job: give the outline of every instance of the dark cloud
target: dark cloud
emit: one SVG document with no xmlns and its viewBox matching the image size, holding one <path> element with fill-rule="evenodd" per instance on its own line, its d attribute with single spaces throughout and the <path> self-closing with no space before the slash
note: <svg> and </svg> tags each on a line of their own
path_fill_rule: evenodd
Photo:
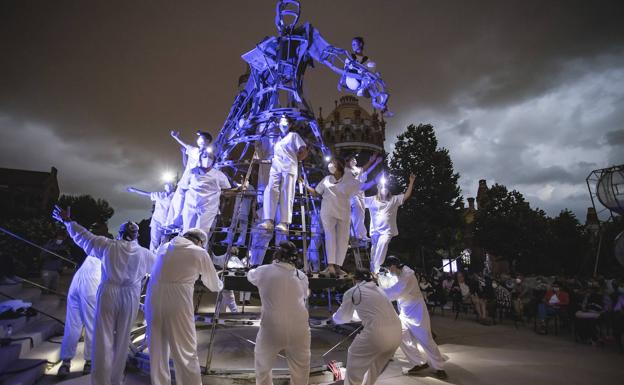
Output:
<svg viewBox="0 0 624 385">
<path fill-rule="evenodd" d="M 619 146 L 624 145 L 624 129 L 613 131 L 608 132 L 605 136 L 605 144 L 613 146 Z"/>
<path fill-rule="evenodd" d="M 624 64 L 624 2 L 570 0 L 507 2 L 495 0 L 472 2 L 453 0 L 439 1 L 317 0 L 302 2 L 302 19 L 313 23 L 328 41 L 347 48 L 352 35 L 365 36 L 367 53 L 375 60 L 392 93 L 391 108 L 397 115 L 387 123 L 387 149 L 391 152 L 393 138 L 410 123 L 433 123 L 438 130 L 440 144 L 449 149 L 466 195 L 472 195 L 478 179 L 498 180 L 538 196 L 539 184 L 553 184 L 552 206 L 569 203 L 565 198 L 556 199 L 560 190 L 586 205 L 578 191 L 583 161 L 590 168 L 624 160 L 617 146 L 624 114 L 624 83 L 621 69 Z M 64 192 L 88 192 L 110 200 L 121 216 L 144 215 L 150 204 L 122 192 L 124 186 L 133 182 L 151 190 L 157 188 L 160 170 L 179 167 L 179 154 L 167 131 L 178 128 L 189 141 L 194 130 L 204 129 L 217 134 L 234 98 L 237 78 L 245 69 L 240 56 L 264 37 L 275 33 L 273 22 L 275 1 L 138 1 L 7 1 L 0 2 L 0 136 L 0 165 L 45 170 L 54 164 L 59 168 Z M 337 98 L 335 73 L 318 67 L 305 75 L 311 103 L 327 112 Z"/>
</svg>

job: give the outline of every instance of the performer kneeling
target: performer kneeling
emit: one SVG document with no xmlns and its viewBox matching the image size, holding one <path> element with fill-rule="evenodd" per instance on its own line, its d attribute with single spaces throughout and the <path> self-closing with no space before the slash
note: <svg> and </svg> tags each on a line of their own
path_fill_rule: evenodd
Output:
<svg viewBox="0 0 624 385">
<path fill-rule="evenodd" d="M 370 385 L 374 384 L 388 362 L 393 356 L 401 341 L 401 323 L 392 305 L 381 290 L 372 279 L 371 273 L 365 270 L 358 270 L 355 275 L 355 286 L 345 292 L 341 306 L 333 316 L 333 321 L 338 324 L 362 321 L 363 329 L 354 340 L 348 350 L 346 377 L 343 385 L 359 385 L 363 383 Z"/>
<path fill-rule="evenodd" d="M 436 376 L 441 379 L 448 378 L 444 368 L 444 363 L 448 358 L 440 352 L 431 332 L 429 313 L 417 280 L 413 270 L 406 266 L 397 257 L 391 256 L 386 259 L 384 264 L 389 270 L 392 275 L 398 277 L 398 281 L 392 286 L 383 289 L 390 300 L 397 300 L 402 328 L 401 348 L 408 359 L 415 366 L 408 371 L 408 375 L 414 374 L 430 366 L 436 371 Z M 425 354 L 424 358 L 417 345 L 421 345 Z"/>
<path fill-rule="evenodd" d="M 84 326 L 85 331 L 84 346 L 84 360 L 83 375 L 88 375 L 91 371 L 91 351 L 93 339 L 97 289 L 101 282 L 101 261 L 93 256 L 87 255 L 81 266 L 73 276 L 67 296 L 67 304 L 66 319 L 61 347 L 60 357 L 63 362 L 58 371 L 57 376 L 62 379 L 70 373 L 71 361 L 75 356 L 78 343 Z M 106 236 L 105 226 L 95 223 L 90 228 L 94 235 Z"/>
<path fill-rule="evenodd" d="M 255 360 L 256 385 L 272 385 L 272 369 L 275 359 L 280 351 L 284 350 L 288 364 L 292 385 L 307 385 L 309 380 L 310 362 L 310 346 L 311 338 L 308 311 L 305 305 L 305 301 L 309 294 L 308 279 L 304 273 L 297 269 L 295 265 L 299 258 L 296 246 L 291 242 L 282 242 L 274 255 L 274 262 L 269 265 L 264 265 L 248 271 L 248 281 L 258 287 L 261 300 L 261 321 L 254 352 Z"/>
<path fill-rule="evenodd" d="M 147 332 L 150 360 L 150 373 L 152 385 L 171 384 L 169 365 L 169 352 L 172 355 L 177 383 L 187 385 L 201 385 L 201 374 L 197 351 L 197 340 L 194 319 L 193 293 L 195 280 L 200 276 L 203 284 L 210 290 L 215 292 L 222 289 L 222 283 L 219 279 L 210 257 L 206 251 L 207 235 L 202 229 L 190 229 L 181 236 L 175 238 L 160 248 L 147 290 L 146 307 Z"/>
<path fill-rule="evenodd" d="M 378 185 L 378 192 L 375 196 L 365 197 L 365 206 L 369 209 L 371 217 L 370 225 L 371 247 L 371 271 L 377 274 L 385 259 L 391 239 L 399 234 L 397 224 L 397 213 L 400 206 L 411 197 L 415 179 L 415 175 L 411 174 L 409 178 L 409 184 L 406 190 L 403 194 L 395 195 L 391 195 L 383 180 Z"/>
<path fill-rule="evenodd" d="M 275 229 L 281 232 L 287 232 L 292 219 L 293 207 L 295 191 L 295 184 L 298 171 L 298 162 L 305 159 L 308 155 L 307 145 L 300 135 L 295 132 L 289 131 L 290 127 L 290 122 L 286 116 L 282 116 L 279 125 L 283 137 L 275 144 L 268 184 L 265 189 L 263 195 L 263 216 L 264 222 L 257 227 L 272 231 L 275 222 L 276 212 L 279 204 L 281 216 L 281 220 Z"/>
</svg>

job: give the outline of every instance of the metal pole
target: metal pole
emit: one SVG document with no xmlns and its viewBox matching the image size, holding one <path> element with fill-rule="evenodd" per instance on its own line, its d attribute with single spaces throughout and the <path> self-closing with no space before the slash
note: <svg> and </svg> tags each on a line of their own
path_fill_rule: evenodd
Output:
<svg viewBox="0 0 624 385">
<path fill-rule="evenodd" d="M 594 271 L 593 276 L 594 274 L 594 278 L 597 274 L 597 271 L 598 267 L 600 254 L 603 237 L 603 235 L 602 230 L 600 233 L 599 240 L 596 257 L 595 262 Z"/>
</svg>

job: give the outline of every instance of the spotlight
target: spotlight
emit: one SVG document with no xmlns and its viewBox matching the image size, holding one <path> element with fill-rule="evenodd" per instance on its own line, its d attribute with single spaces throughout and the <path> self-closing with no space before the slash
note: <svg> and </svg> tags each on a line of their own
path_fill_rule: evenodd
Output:
<svg viewBox="0 0 624 385">
<path fill-rule="evenodd" d="M 328 155 L 324 157 L 325 162 L 330 162 L 331 160 L 331 156 Z"/>
<path fill-rule="evenodd" d="M 175 179 L 175 174 L 169 171 L 164 171 L 161 176 L 161 180 L 166 183 L 170 183 L 174 181 Z"/>
</svg>

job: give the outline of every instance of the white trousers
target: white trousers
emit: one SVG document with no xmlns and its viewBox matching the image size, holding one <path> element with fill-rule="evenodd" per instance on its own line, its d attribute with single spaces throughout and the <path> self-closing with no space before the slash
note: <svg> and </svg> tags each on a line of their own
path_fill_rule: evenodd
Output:
<svg viewBox="0 0 624 385">
<path fill-rule="evenodd" d="M 170 355 L 173 361 L 175 371 L 176 383 L 182 385 L 201 385 L 201 371 L 197 351 L 197 340 L 194 319 L 193 292 L 193 284 L 171 284 L 157 283 L 148 294 L 146 301 L 148 307 L 146 314 L 148 329 L 148 339 L 150 359 L 150 376 L 152 385 L 171 385 L 169 362 Z"/>
<path fill-rule="evenodd" d="M 241 291 L 240 293 L 239 291 L 239 301 L 243 302 L 244 301 L 249 301 L 251 297 L 251 292 L 245 292 Z"/>
<path fill-rule="evenodd" d="M 400 304 L 400 317 L 402 325 L 402 338 L 400 347 L 410 362 L 414 365 L 421 365 L 427 362 L 434 370 L 443 370 L 445 361 L 449 359 L 442 354 L 433 338 L 431 331 L 429 314 L 423 298 L 408 304 Z M 419 345 L 424 352 L 424 356 L 418 347 Z"/>
<path fill-rule="evenodd" d="M 296 175 L 281 172 L 271 169 L 268 183 L 263 194 L 263 220 L 275 220 L 278 207 L 279 205 L 280 214 L 282 223 L 292 223 L 293 206 L 294 202 Z"/>
<path fill-rule="evenodd" d="M 183 211 L 183 232 L 185 232 L 192 228 L 199 228 L 206 232 L 209 240 L 211 232 L 213 223 L 219 211 L 213 210 L 207 210 L 190 207 L 186 205 Z"/>
<path fill-rule="evenodd" d="M 124 372 L 129 350 L 130 338 L 130 333 L 138 312 L 140 292 L 140 286 L 119 286 L 106 283 L 102 283 L 98 289 L 97 298 L 96 314 L 94 326 L 94 343 L 92 348 L 93 364 L 91 379 L 92 385 L 123 385 Z"/>
<path fill-rule="evenodd" d="M 170 225 L 183 226 L 183 221 L 182 212 L 184 207 L 185 197 L 187 190 L 182 188 L 178 187 L 173 194 L 171 202 L 167 213 L 167 217 L 165 225 Z"/>
<path fill-rule="evenodd" d="M 399 323 L 395 320 L 388 320 L 380 319 L 372 325 L 367 326 L 363 330 L 354 340 L 348 350 L 346 377 L 344 381 L 344 385 L 373 385 L 382 372 L 385 366 L 395 353 L 401 342 L 401 328 Z"/>
<path fill-rule="evenodd" d="M 325 238 L 325 244 L 328 264 L 335 264 L 342 266 L 344 262 L 348 248 L 350 229 L 350 218 L 339 219 L 329 215 L 321 210 L 321 222 L 324 230 Z"/>
<path fill-rule="evenodd" d="M 290 373 L 290 383 L 293 385 L 307 385 L 309 381 L 310 369 L 310 346 L 311 336 L 309 327 L 307 323 L 303 324 L 295 322 L 288 325 L 274 325 L 262 322 L 256 340 L 256 345 L 254 351 L 255 359 L 256 385 L 273 385 L 272 376 L 272 368 L 279 352 L 284 349 Z"/>
<path fill-rule="evenodd" d="M 392 235 L 386 234 L 373 233 L 371 236 L 371 251 L 370 255 L 371 261 L 371 272 L 378 273 L 382 264 L 384 263 L 387 253 L 390 242 L 393 237 Z"/>
<path fill-rule="evenodd" d="M 356 238 L 361 239 L 367 238 L 367 230 L 365 224 L 365 208 L 364 204 L 358 196 L 354 196 L 351 200 L 351 221 L 353 230 L 353 234 Z"/>
<path fill-rule="evenodd" d="M 91 351 L 93 340 L 95 311 L 96 307 L 97 298 L 95 294 L 89 295 L 89 293 L 82 293 L 78 284 L 75 288 L 72 284 L 68 293 L 65 324 L 60 354 L 61 360 L 70 360 L 74 358 L 76 354 L 76 349 L 84 327 L 85 331 L 84 346 L 84 360 L 92 360 Z"/>
<path fill-rule="evenodd" d="M 227 309 L 229 309 L 231 313 L 238 313 L 238 309 L 235 296 L 234 291 L 230 290 L 223 290 L 222 293 L 222 299 L 220 309 L 220 313 L 225 313 Z"/>
<path fill-rule="evenodd" d="M 161 244 L 162 236 L 163 230 L 162 232 L 163 227 L 160 223 L 153 221 L 150 225 L 150 235 L 151 239 L 150 244 L 150 251 L 155 252 Z"/>
</svg>

